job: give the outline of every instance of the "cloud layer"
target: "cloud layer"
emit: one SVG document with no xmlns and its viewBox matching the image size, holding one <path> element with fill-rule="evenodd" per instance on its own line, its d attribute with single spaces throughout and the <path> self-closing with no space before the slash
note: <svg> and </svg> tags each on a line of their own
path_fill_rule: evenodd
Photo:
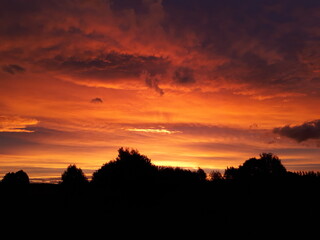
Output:
<svg viewBox="0 0 320 240">
<path fill-rule="evenodd" d="M 34 70 L 50 71 L 57 76 L 65 75 L 79 83 L 86 82 L 88 78 L 95 79 L 98 83 L 123 81 L 130 82 L 153 89 L 161 95 L 165 92 L 162 85 L 173 84 L 196 84 L 201 88 L 209 85 L 234 89 L 236 93 L 249 92 L 253 95 L 279 95 L 279 93 L 304 94 L 312 89 L 318 91 L 320 86 L 318 82 L 320 66 L 317 62 L 319 47 L 318 40 L 320 33 L 318 12 L 320 5 L 317 1 L 302 2 L 285 0 L 280 2 L 247 0 L 240 2 L 232 0 L 222 3 L 214 1 L 200 1 L 190 0 L 182 2 L 178 0 L 148 1 L 117 1 L 97 0 L 86 2 L 77 0 L 63 3 L 57 0 L 43 1 L 34 1 L 28 7 L 22 0 L 3 1 L 1 16 L 0 34 L 5 37 L 6 44 L 0 48 L 0 55 L 3 60 L 3 71 L 13 74 L 26 70 L 19 63 L 27 64 Z M 145 79 L 138 78 L 144 71 L 151 75 Z M 11 64 L 14 60 L 18 64 Z"/>
</svg>

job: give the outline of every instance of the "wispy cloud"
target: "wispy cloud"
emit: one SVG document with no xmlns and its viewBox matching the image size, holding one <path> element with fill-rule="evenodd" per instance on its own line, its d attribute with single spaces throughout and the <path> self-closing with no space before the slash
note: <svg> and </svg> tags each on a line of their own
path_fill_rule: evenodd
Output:
<svg viewBox="0 0 320 240">
<path fill-rule="evenodd" d="M 182 133 L 179 131 L 170 130 L 163 128 L 130 128 L 128 129 L 127 130 L 127 131 L 136 132 L 154 133 L 171 134 L 178 133 Z"/>
<path fill-rule="evenodd" d="M 35 132 L 32 130 L 28 130 L 27 127 L 30 126 L 38 124 L 39 122 L 38 120 L 29 118 L 24 118 L 16 116 L 0 116 L 0 132 L 21 132 L 28 133 Z"/>
<path fill-rule="evenodd" d="M 7 65 L 4 65 L 2 68 L 3 71 L 11 74 L 21 73 L 25 72 L 25 68 L 22 67 L 16 64 L 11 64 Z"/>
<path fill-rule="evenodd" d="M 163 88 L 162 90 L 159 86 L 159 78 L 157 76 L 153 76 L 149 73 L 147 71 L 143 71 L 141 75 L 141 77 L 145 79 L 145 82 L 148 87 L 155 90 L 161 97 L 164 93 Z"/>
</svg>

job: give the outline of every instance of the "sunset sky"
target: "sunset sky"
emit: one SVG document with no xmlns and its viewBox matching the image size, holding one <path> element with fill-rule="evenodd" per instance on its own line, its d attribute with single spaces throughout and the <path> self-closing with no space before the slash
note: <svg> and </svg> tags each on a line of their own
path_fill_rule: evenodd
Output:
<svg viewBox="0 0 320 240">
<path fill-rule="evenodd" d="M 59 177 L 69 164 L 76 164 L 90 177 L 91 173 L 116 156 L 119 147 L 130 147 L 149 157 L 155 165 L 177 166 L 195 169 L 200 167 L 209 172 L 213 169 L 222 171 L 229 166 L 238 166 L 251 157 L 258 157 L 261 152 L 271 152 L 279 156 L 288 171 L 309 170 L 320 171 L 320 0 L 310 0 L 146 0 L 1 0 L 0 23 L 0 178 L 6 173 L 23 169 L 32 180 Z"/>
</svg>

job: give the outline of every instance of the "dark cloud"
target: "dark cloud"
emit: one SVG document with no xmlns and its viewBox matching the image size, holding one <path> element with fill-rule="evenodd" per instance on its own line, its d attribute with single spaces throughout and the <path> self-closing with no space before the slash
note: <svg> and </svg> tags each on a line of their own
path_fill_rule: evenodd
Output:
<svg viewBox="0 0 320 240">
<path fill-rule="evenodd" d="M 312 121 L 306 122 L 301 125 L 291 126 L 287 125 L 283 127 L 275 128 L 274 128 L 273 132 L 280 135 L 280 136 L 284 136 L 295 140 L 298 142 L 301 142 L 305 141 L 309 139 L 320 139 L 320 120 L 316 120 Z"/>
<path fill-rule="evenodd" d="M 180 44 L 191 51 L 196 51 L 210 60 L 222 58 L 221 64 L 212 65 L 211 79 L 224 79 L 229 82 L 244 83 L 253 88 L 261 88 L 267 91 L 271 90 L 280 92 L 284 90 L 293 92 L 298 91 L 302 92 L 308 91 L 315 86 L 307 83 L 309 80 L 318 75 L 319 66 L 315 72 L 311 66 L 317 65 L 317 58 L 314 53 L 319 51 L 319 47 L 312 43 L 317 42 L 319 34 L 317 24 L 320 19 L 318 12 L 320 7 L 320 1 L 262 1 L 248 0 L 242 1 L 230 0 L 224 1 L 164 0 L 163 4 L 167 17 L 164 25 L 169 31 L 174 33 L 176 38 L 181 39 Z M 187 40 L 190 34 L 198 36 L 191 46 Z M 305 56 L 306 52 L 310 53 Z"/>
<path fill-rule="evenodd" d="M 134 10 L 135 13 L 140 14 L 145 14 L 149 12 L 149 8 L 147 2 L 142 0 L 124 0 L 120 1 L 116 0 L 111 0 L 110 2 L 110 6 L 112 10 L 116 11 L 131 10 L 131 9 Z"/>
<path fill-rule="evenodd" d="M 194 73 L 193 69 L 186 67 L 179 67 L 174 71 L 173 80 L 177 83 L 184 84 L 193 83 L 195 82 Z"/>
<path fill-rule="evenodd" d="M 11 74 L 22 73 L 26 71 L 25 68 L 22 67 L 18 65 L 14 64 L 10 64 L 8 65 L 4 65 L 2 68 L 3 71 Z"/>
<path fill-rule="evenodd" d="M 99 54 L 97 57 L 95 52 L 88 52 L 84 53 L 85 56 L 76 56 L 66 57 L 62 55 L 58 55 L 52 58 L 38 60 L 38 64 L 47 69 L 56 71 L 63 72 L 69 75 L 77 75 L 79 78 L 84 77 L 91 77 L 105 80 L 117 78 L 126 78 L 139 77 L 143 71 L 148 71 L 151 75 L 164 74 L 167 70 L 169 63 L 168 59 L 160 57 L 132 54 L 127 54 L 113 51 L 106 54 Z"/>
<path fill-rule="evenodd" d="M 286 60 L 281 60 L 271 63 L 254 53 L 248 53 L 240 57 L 235 58 L 217 67 L 214 72 L 215 76 L 222 76 L 231 81 L 241 83 L 245 83 L 252 86 L 268 90 L 281 91 L 295 91 L 299 89 L 301 90 L 306 82 L 305 80 L 311 77 L 313 74 L 304 63 L 300 63 L 299 61 L 294 59 Z"/>
<path fill-rule="evenodd" d="M 98 98 L 94 98 L 89 102 L 94 103 L 99 103 L 97 104 L 102 103 L 103 103 L 103 100 L 102 99 L 97 97 Z"/>
<path fill-rule="evenodd" d="M 142 73 L 142 77 L 145 79 L 145 83 L 149 88 L 154 89 L 161 97 L 164 93 L 164 90 L 159 87 L 159 79 L 155 76 L 145 71 Z"/>
<path fill-rule="evenodd" d="M 165 78 L 149 78 L 144 81 L 149 87 L 158 86 L 157 82 L 167 80 L 175 84 L 201 83 L 201 79 L 222 80 L 253 89 L 257 87 L 266 91 L 280 92 L 284 90 L 291 92 L 307 92 L 316 88 L 320 90 L 320 84 L 310 82 L 318 77 L 320 68 L 319 61 L 319 16 L 320 2 L 315 0 L 303 1 L 297 0 L 267 1 L 245 0 L 241 1 L 235 0 L 218 1 L 202 0 L 165 0 L 161 1 L 127 0 L 120 1 L 112 0 L 100 0 L 88 2 L 77 0 L 62 3 L 56 0 L 41 1 L 36 0 L 29 4 L 21 0 L 4 0 L 0 15 L 3 19 L 0 23 L 0 34 L 9 42 L 18 43 L 15 47 L 23 50 L 24 54 L 10 54 L 14 49 L 0 49 L 0 56 L 4 59 L 9 56 L 18 60 L 23 59 L 29 63 L 58 71 L 80 78 L 96 78 L 105 80 L 113 78 L 122 79 L 137 77 L 145 70 L 153 76 L 166 74 Z M 14 73 L 20 71 L 6 68 L 5 72 Z M 19 40 L 26 39 L 26 45 Z M 176 69 L 173 66 L 185 66 Z M 170 67 L 170 76 L 166 75 Z M 29 41 L 34 41 L 33 46 Z"/>
</svg>

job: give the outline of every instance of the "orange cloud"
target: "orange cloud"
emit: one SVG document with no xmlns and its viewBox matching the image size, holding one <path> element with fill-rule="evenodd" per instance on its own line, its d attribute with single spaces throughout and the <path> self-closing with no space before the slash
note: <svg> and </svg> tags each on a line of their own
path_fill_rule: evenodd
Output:
<svg viewBox="0 0 320 240">
<path fill-rule="evenodd" d="M 36 125 L 40 122 L 39 121 L 35 119 L 21 118 L 23 117 L 13 116 L 0 116 L 0 132 L 22 132 L 29 133 L 33 132 L 35 131 L 31 130 L 26 129 L 30 126 Z"/>
</svg>

